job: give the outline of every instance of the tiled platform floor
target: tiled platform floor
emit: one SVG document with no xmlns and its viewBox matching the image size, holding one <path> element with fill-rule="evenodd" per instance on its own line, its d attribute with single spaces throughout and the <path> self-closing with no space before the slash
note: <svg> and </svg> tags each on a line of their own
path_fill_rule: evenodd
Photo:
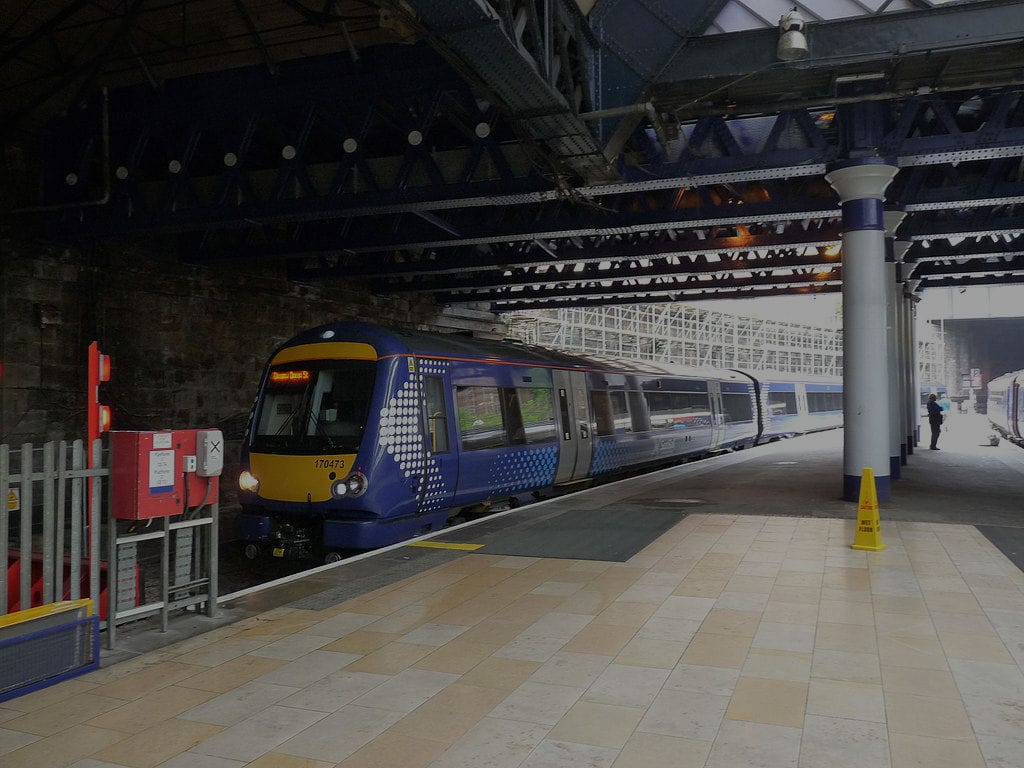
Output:
<svg viewBox="0 0 1024 768">
<path fill-rule="evenodd" d="M 895 522 L 884 526 L 885 553 L 851 551 L 853 520 L 691 514 L 627 563 L 518 558 L 472 554 L 321 612 L 279 608 L 0 706 L 0 764 L 4 767 L 264 768 L 421 768 L 697 767 L 720 768 L 1021 768 L 1024 760 L 1024 575 L 971 526 Z"/>
</svg>

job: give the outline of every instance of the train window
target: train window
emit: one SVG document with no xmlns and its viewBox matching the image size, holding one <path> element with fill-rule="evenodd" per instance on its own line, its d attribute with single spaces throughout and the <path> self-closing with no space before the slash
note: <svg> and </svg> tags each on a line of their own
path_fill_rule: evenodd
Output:
<svg viewBox="0 0 1024 768">
<path fill-rule="evenodd" d="M 722 401 L 725 418 L 726 423 L 749 422 L 753 420 L 753 404 L 752 399 L 749 393 L 744 393 L 722 392 Z"/>
<path fill-rule="evenodd" d="M 842 393 L 834 392 L 807 392 L 808 410 L 811 413 L 818 413 L 842 410 Z"/>
<path fill-rule="evenodd" d="M 699 416 L 707 416 L 709 412 L 709 402 L 706 393 L 686 392 L 662 392 L 648 391 L 645 395 L 650 415 L 651 428 L 660 429 L 683 428 L 694 425 L 694 420 Z"/>
<path fill-rule="evenodd" d="M 614 433 L 628 433 L 633 431 L 632 421 L 630 415 L 627 405 L 625 392 L 621 391 L 612 391 L 609 393 L 611 405 L 614 429 Z"/>
<path fill-rule="evenodd" d="M 356 453 L 361 442 L 373 392 L 376 370 L 376 362 L 345 360 L 328 360 L 303 363 L 303 371 L 308 373 L 303 377 L 280 376 L 274 379 L 273 372 L 288 373 L 288 366 L 273 370 L 262 394 L 251 447 L 255 451 L 294 451 L 298 453 Z"/>
<path fill-rule="evenodd" d="M 627 391 L 627 399 L 632 420 L 633 431 L 638 432 L 645 432 L 651 430 L 651 418 L 645 400 L 645 393 L 642 391 L 631 391 Z"/>
<path fill-rule="evenodd" d="M 443 378 L 439 376 L 425 376 L 423 382 L 427 425 L 431 453 L 445 453 L 449 451 L 447 407 L 444 395 L 444 385 Z"/>
<path fill-rule="evenodd" d="M 592 418 L 591 423 L 591 430 L 598 435 L 612 435 L 615 431 L 615 427 L 612 409 L 612 402 L 608 391 L 595 391 L 590 392 Z"/>
<path fill-rule="evenodd" d="M 769 389 L 767 396 L 769 414 L 772 416 L 779 416 L 798 413 L 796 392 L 774 391 Z"/>
<path fill-rule="evenodd" d="M 502 391 L 495 387 L 457 387 L 456 395 L 459 428 L 463 449 L 468 450 L 478 450 L 508 445 L 502 406 Z"/>
<path fill-rule="evenodd" d="M 524 442 L 528 444 L 542 443 L 554 441 L 557 435 L 557 430 L 555 422 L 552 390 L 539 388 L 520 388 L 515 391 L 518 397 L 518 402 L 524 434 Z"/>
</svg>

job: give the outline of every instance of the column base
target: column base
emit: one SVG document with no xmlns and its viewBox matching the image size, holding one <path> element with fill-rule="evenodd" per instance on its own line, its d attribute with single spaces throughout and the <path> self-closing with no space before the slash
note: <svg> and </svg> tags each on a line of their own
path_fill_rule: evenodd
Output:
<svg viewBox="0 0 1024 768">
<path fill-rule="evenodd" d="M 849 501 L 858 502 L 860 493 L 861 475 L 844 475 L 844 483 L 843 496 L 844 500 Z M 877 499 L 880 503 L 891 500 L 891 488 L 889 476 L 879 476 L 875 475 L 875 483 Z"/>
<path fill-rule="evenodd" d="M 899 480 L 901 475 L 900 468 L 901 465 L 899 456 L 890 456 L 890 478 L 893 480 Z"/>
<path fill-rule="evenodd" d="M 900 447 L 900 465 L 907 465 L 908 447 L 907 443 L 902 443 Z"/>
</svg>

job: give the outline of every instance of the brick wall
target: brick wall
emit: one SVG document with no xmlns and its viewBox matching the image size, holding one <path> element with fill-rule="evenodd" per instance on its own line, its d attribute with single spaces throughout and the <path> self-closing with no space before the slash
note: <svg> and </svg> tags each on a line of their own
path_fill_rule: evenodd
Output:
<svg viewBox="0 0 1024 768">
<path fill-rule="evenodd" d="M 9 226 L 0 233 L 0 444 L 85 438 L 86 347 L 94 338 L 113 361 L 113 379 L 103 387 L 103 400 L 112 406 L 114 428 L 127 429 L 219 427 L 226 433 L 229 461 L 235 457 L 263 364 L 276 346 L 303 329 L 337 319 L 360 319 L 398 327 L 470 331 L 493 337 L 502 335 L 505 326 L 488 312 L 471 309 L 439 309 L 429 298 L 373 296 L 361 285 L 342 282 L 303 286 L 287 282 L 282 262 L 228 261 L 199 266 L 182 263 L 169 249 L 148 242 L 114 243 L 71 249 L 19 236 Z M 233 502 L 234 476 L 229 474 L 224 502 Z"/>
</svg>

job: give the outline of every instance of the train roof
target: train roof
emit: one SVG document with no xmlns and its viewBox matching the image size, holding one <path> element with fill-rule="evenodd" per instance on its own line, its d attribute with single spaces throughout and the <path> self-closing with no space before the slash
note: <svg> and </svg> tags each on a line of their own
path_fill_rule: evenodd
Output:
<svg viewBox="0 0 1024 768">
<path fill-rule="evenodd" d="M 629 373 L 645 373 L 698 378 L 730 379 L 743 373 L 722 369 L 683 366 L 672 363 L 665 364 L 633 359 L 625 359 L 594 355 L 576 355 L 509 339 L 501 341 L 483 339 L 457 334 L 443 334 L 417 330 L 393 329 L 366 323 L 345 321 L 323 325 L 303 332 L 281 345 L 280 349 L 298 345 L 331 341 L 363 342 L 371 344 L 381 356 L 412 353 L 418 355 L 436 357 L 465 357 L 484 360 L 497 359 L 525 364 Z"/>
</svg>

